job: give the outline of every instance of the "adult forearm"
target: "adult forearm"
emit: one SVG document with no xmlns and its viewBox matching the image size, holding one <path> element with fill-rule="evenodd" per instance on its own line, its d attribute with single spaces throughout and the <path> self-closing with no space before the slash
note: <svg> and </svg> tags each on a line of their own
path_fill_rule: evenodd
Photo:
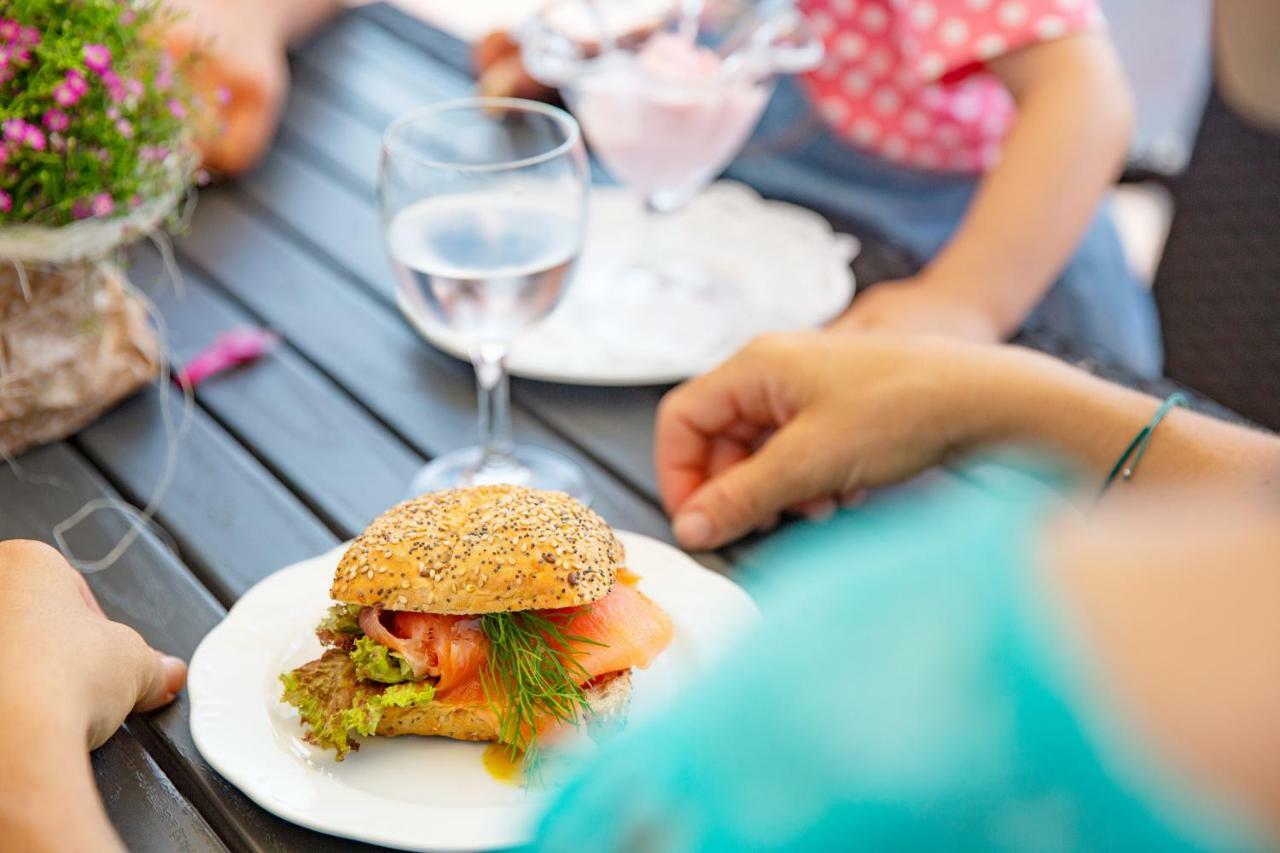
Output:
<svg viewBox="0 0 1280 853">
<path fill-rule="evenodd" d="M 1005 442 L 1028 444 L 1067 456 L 1083 465 L 1101 482 L 1134 436 L 1149 422 L 1161 400 L 1097 378 L 1047 356 L 1011 346 L 998 351 L 989 368 L 972 386 L 963 406 L 978 415 L 972 441 L 975 445 Z M 1262 431 L 1246 428 L 1184 409 L 1175 409 L 1161 422 L 1144 455 L 1135 485 L 1162 484 L 1208 478 L 1231 478 L 1256 486 L 1280 485 L 1280 438 Z"/>
<path fill-rule="evenodd" d="M 55 717 L 42 712 L 26 714 L 20 709 L 20 698 L 2 704 L 9 710 L 4 733 L 0 735 L 0 848 L 39 853 L 118 851 L 124 849 L 108 820 L 94 785 L 82 727 L 69 726 Z"/>
</svg>

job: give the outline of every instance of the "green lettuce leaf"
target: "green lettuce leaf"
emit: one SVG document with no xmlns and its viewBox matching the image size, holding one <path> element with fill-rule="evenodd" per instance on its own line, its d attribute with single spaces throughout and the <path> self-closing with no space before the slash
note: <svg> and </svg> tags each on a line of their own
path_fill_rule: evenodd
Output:
<svg viewBox="0 0 1280 853">
<path fill-rule="evenodd" d="M 414 672 L 408 661 L 401 655 L 364 635 L 355 640 L 355 646 L 350 655 L 358 678 L 389 684 L 397 684 L 415 679 Z"/>
<path fill-rule="evenodd" d="M 427 682 L 410 682 L 388 686 L 356 679 L 353 665 L 347 654 L 337 650 L 331 650 L 320 658 L 279 677 L 283 686 L 282 701 L 296 707 L 307 731 L 305 740 L 320 747 L 334 749 L 339 760 L 358 745 L 352 739 L 355 735 L 373 736 L 386 709 L 414 707 L 426 704 L 434 699 L 435 687 Z"/>
<path fill-rule="evenodd" d="M 358 617 L 361 609 L 361 605 L 336 604 L 330 607 L 326 615 L 319 624 L 318 629 L 332 631 L 336 633 L 353 634 L 361 634 L 362 632 L 358 623 Z"/>
</svg>

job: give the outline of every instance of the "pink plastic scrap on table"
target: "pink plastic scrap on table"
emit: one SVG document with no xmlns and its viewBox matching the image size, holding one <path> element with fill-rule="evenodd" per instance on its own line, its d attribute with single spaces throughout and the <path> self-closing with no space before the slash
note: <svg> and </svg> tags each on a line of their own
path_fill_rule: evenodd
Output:
<svg viewBox="0 0 1280 853">
<path fill-rule="evenodd" d="M 264 355 L 279 342 L 279 336 L 275 333 L 261 328 L 239 328 L 225 331 L 219 334 L 215 341 L 173 374 L 174 383 L 189 385 L 194 388 L 207 379 L 234 367 L 252 362 Z"/>
</svg>

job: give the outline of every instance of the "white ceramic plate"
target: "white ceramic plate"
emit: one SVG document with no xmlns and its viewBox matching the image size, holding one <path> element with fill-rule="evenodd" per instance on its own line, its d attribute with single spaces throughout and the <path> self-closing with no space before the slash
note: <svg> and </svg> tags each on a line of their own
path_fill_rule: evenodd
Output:
<svg viewBox="0 0 1280 853">
<path fill-rule="evenodd" d="M 795 205 L 765 200 L 744 184 L 721 180 L 704 190 L 685 207 L 664 217 L 656 237 L 648 232 L 640 203 L 622 187 L 593 187 L 585 249 L 563 301 L 549 317 L 530 328 L 515 341 L 508 363 L 512 375 L 561 383 L 610 386 L 670 384 L 708 371 L 762 332 L 817 328 L 842 313 L 853 297 L 855 282 L 849 265 L 861 247 L 854 236 L 835 233 L 823 216 Z M 632 257 L 657 255 L 686 257 L 731 287 L 713 296 L 674 287 L 655 300 L 650 290 L 630 289 L 617 273 Z M 467 358 L 468 341 L 430 316 L 410 312 L 402 295 L 399 306 L 414 326 L 431 344 L 458 358 Z"/>
<path fill-rule="evenodd" d="M 403 849 L 455 850 L 506 847 L 525 843 L 543 796 L 493 779 L 482 766 L 483 745 L 432 738 L 361 739 L 362 748 L 338 763 L 331 753 L 305 744 L 295 710 L 279 702 L 279 674 L 318 656 L 322 650 L 312 631 L 330 604 L 327 593 L 341 548 L 275 572 L 248 591 L 195 651 L 190 668 L 191 727 L 196 746 L 209 764 L 263 808 L 287 820 L 326 833 Z M 674 622 L 674 641 L 649 670 L 635 672 L 631 720 L 648 717 L 716 658 L 759 614 L 747 593 L 729 580 L 703 568 L 677 549 L 638 534 L 619 532 L 628 552 L 628 567 L 642 577 L 639 588 L 667 610 Z"/>
</svg>

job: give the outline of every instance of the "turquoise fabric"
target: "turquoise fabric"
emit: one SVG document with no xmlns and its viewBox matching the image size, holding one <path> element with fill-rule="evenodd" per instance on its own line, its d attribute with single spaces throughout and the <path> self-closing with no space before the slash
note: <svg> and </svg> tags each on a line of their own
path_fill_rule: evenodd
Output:
<svg viewBox="0 0 1280 853">
<path fill-rule="evenodd" d="M 799 526 L 772 538 L 748 560 L 752 576 L 770 579 L 760 591 L 766 616 L 762 625 L 708 678 L 666 714 L 612 742 L 559 795 L 541 825 L 535 848 L 550 851 L 784 850 L 1013 851 L 1250 849 L 1245 836 L 1159 772 L 1089 691 L 1087 673 L 1073 657 L 1070 631 L 1036 581 L 1035 544 L 1044 519 L 1058 507 L 1042 476 L 992 476 L 987 472 L 890 506 L 844 514 L 825 524 Z"/>
</svg>

